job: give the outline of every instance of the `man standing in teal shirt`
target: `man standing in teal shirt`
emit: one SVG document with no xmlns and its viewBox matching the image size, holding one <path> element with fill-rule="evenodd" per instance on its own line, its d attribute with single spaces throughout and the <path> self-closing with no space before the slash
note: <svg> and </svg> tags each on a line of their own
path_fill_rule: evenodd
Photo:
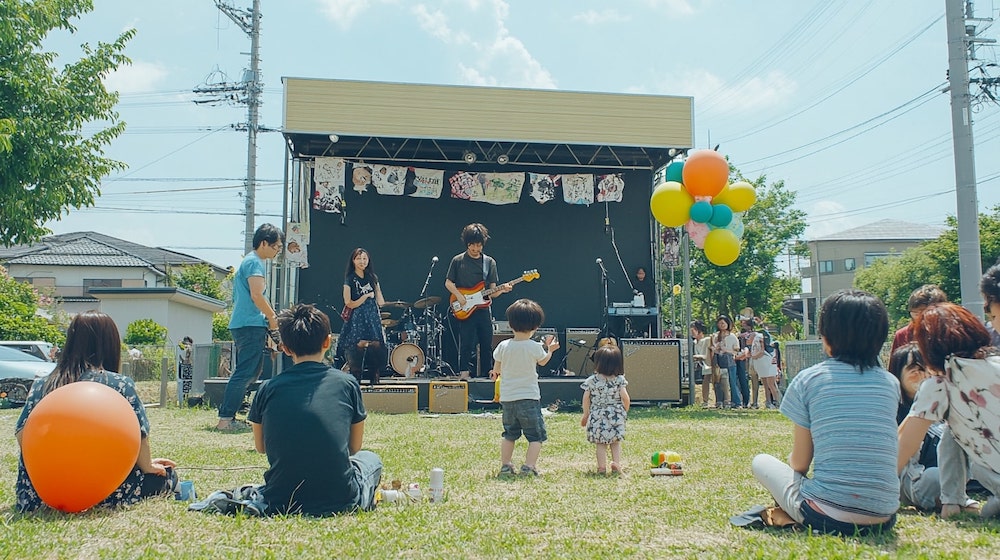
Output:
<svg viewBox="0 0 1000 560">
<path fill-rule="evenodd" d="M 236 350 L 235 365 L 219 408 L 217 429 L 221 431 L 247 431 L 251 428 L 244 422 L 235 420 L 235 415 L 242 403 L 244 394 L 261 364 L 268 330 L 277 329 L 276 313 L 264 295 L 266 290 L 265 275 L 265 261 L 276 257 L 283 250 L 284 234 L 272 224 L 262 224 L 255 232 L 253 239 L 254 250 L 245 256 L 235 274 L 233 282 L 233 306 L 229 326 Z"/>
</svg>

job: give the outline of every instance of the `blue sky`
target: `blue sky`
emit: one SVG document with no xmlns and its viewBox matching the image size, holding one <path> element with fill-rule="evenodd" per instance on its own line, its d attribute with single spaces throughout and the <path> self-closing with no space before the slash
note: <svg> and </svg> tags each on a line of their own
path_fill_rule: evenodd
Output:
<svg viewBox="0 0 1000 560">
<path fill-rule="evenodd" d="M 719 0 L 622 0 L 617 2 L 572 0 L 446 0 L 419 2 L 396 0 L 262 0 L 261 56 L 264 91 L 261 125 L 280 128 L 282 76 L 444 84 L 478 85 L 694 96 L 696 148 L 715 146 L 749 177 L 765 174 L 799 193 L 797 206 L 809 214 L 808 238 L 888 218 L 938 225 L 956 213 L 949 99 L 943 91 L 948 63 L 943 2 L 829 0 L 730 2 Z M 121 92 L 119 110 L 129 129 L 107 152 L 128 164 L 129 170 L 106 179 L 96 208 L 76 210 L 47 226 L 57 233 L 88 230 L 192 254 L 224 267 L 239 262 L 243 246 L 242 183 L 246 170 L 246 137 L 229 126 L 246 121 L 245 107 L 195 105 L 192 89 L 211 81 L 238 81 L 248 64 L 249 38 L 208 0 L 176 0 L 167 4 L 115 0 L 99 0 L 95 10 L 77 22 L 77 34 L 53 33 L 47 47 L 71 58 L 81 42 L 109 41 L 131 26 L 138 31 L 126 50 L 134 64 L 107 78 L 108 86 Z M 974 115 L 980 211 L 1000 205 L 1000 107 L 985 104 Z M 259 136 L 257 222 L 280 223 L 284 153 L 279 132 Z M 990 18 L 991 3 L 980 1 L 975 15 Z M 986 61 L 996 60 L 993 48 L 983 47 L 978 56 Z M 996 38 L 995 28 L 982 35 Z"/>
</svg>

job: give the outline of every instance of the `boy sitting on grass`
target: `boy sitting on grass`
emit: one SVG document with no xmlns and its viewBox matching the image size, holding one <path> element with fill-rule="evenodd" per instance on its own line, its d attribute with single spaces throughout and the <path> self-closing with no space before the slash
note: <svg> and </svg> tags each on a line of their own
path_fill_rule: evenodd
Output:
<svg viewBox="0 0 1000 560">
<path fill-rule="evenodd" d="M 268 505 L 267 514 L 301 513 L 309 515 L 324 516 L 348 511 L 373 509 L 375 491 L 381 479 L 382 461 L 375 453 L 361 450 L 366 414 L 358 382 L 353 376 L 325 365 L 321 360 L 332 343 L 329 318 L 312 305 L 300 304 L 279 313 L 277 320 L 284 352 L 292 358 L 295 365 L 260 386 L 247 417 L 252 426 L 256 451 L 267 454 L 270 467 L 264 474 L 265 483 L 260 489 Z"/>
</svg>

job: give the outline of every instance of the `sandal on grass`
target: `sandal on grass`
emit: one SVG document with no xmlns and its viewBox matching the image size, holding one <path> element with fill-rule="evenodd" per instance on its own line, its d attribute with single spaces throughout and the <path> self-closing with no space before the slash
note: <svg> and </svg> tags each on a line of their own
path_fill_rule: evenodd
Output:
<svg viewBox="0 0 1000 560">
<path fill-rule="evenodd" d="M 965 504 L 943 504 L 941 508 L 940 517 L 942 519 L 947 519 L 963 513 L 967 513 L 980 514 L 981 506 L 979 502 L 970 498 L 965 501 Z"/>
</svg>

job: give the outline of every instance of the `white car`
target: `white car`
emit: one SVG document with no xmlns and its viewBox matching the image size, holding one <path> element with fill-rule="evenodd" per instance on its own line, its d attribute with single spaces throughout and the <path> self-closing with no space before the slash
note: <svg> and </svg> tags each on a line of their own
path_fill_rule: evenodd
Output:
<svg viewBox="0 0 1000 560">
<path fill-rule="evenodd" d="M 46 361 L 50 361 L 50 355 L 53 345 L 44 341 L 0 341 L 0 346 L 4 346 L 16 349 L 27 353 L 42 359 Z"/>
<path fill-rule="evenodd" d="M 15 405 L 23 405 L 26 401 L 28 392 L 35 379 L 46 376 L 55 368 L 56 363 L 43 360 L 22 351 L 0 345 L 0 393 L 5 393 L 8 400 Z"/>
</svg>

